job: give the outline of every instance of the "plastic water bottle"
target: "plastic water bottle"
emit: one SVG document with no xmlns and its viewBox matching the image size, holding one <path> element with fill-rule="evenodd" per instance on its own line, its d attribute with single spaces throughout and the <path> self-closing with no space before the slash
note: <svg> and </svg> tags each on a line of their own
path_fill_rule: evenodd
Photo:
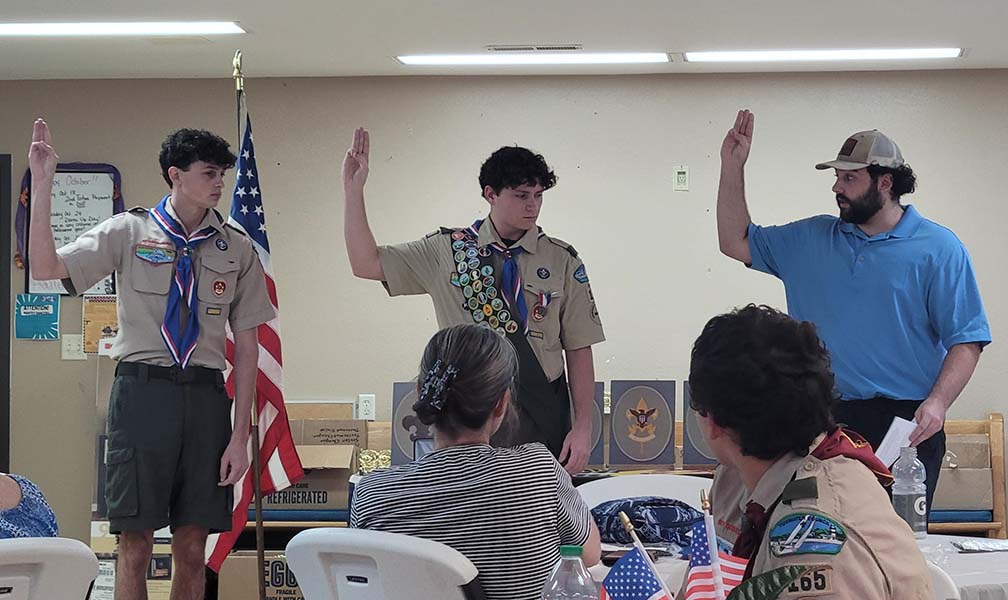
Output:
<svg viewBox="0 0 1008 600">
<path fill-rule="evenodd" d="M 598 600 L 599 596 L 597 587 L 581 559 L 583 547 L 575 545 L 560 546 L 561 559 L 547 580 L 541 596 L 543 600 Z"/>
<path fill-rule="evenodd" d="M 893 466 L 892 472 L 894 479 L 892 490 L 892 499 L 894 508 L 897 514 L 909 524 L 916 538 L 925 538 L 927 534 L 926 488 L 925 484 L 926 474 L 924 465 L 917 458 L 917 452 L 915 447 L 905 447 L 900 449 L 900 457 Z"/>
</svg>

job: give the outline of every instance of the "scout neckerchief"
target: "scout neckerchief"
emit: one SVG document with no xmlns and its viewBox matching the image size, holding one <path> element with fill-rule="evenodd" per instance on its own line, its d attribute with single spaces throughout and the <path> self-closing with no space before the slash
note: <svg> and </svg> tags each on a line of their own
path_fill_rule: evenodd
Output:
<svg viewBox="0 0 1008 600">
<path fill-rule="evenodd" d="M 175 264 L 174 280 L 169 292 L 164 320 L 161 329 L 161 334 L 174 361 L 181 368 L 186 368 L 196 345 L 200 329 L 197 314 L 196 278 L 193 273 L 191 255 L 200 243 L 214 236 L 217 232 L 215 228 L 209 226 L 189 236 L 185 235 L 185 228 L 169 214 L 166 207 L 171 194 L 164 197 L 158 205 L 150 210 L 154 220 L 175 245 L 177 257 Z M 180 312 L 182 301 L 189 307 L 188 319 L 183 331 Z"/>
<path fill-rule="evenodd" d="M 472 226 L 454 231 L 452 235 L 452 244 L 456 269 L 451 276 L 451 283 L 462 290 L 465 309 L 471 313 L 474 322 L 488 326 L 502 334 L 514 334 L 520 328 L 519 318 L 525 326 L 524 333 L 527 333 L 527 310 L 521 288 L 521 280 L 515 259 L 521 248 L 507 248 L 497 243 L 478 248 L 478 231 L 484 220 L 477 220 Z M 503 279 L 499 293 L 495 270 L 490 258 L 493 250 L 504 256 Z"/>
</svg>

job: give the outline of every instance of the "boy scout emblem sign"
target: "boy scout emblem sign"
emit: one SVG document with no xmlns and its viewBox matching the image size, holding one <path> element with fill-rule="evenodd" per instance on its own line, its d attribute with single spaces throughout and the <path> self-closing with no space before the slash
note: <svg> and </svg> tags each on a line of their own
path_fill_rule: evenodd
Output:
<svg viewBox="0 0 1008 600">
<path fill-rule="evenodd" d="M 229 247 L 227 241 L 221 238 L 218 238 L 215 242 L 216 247 L 221 251 L 226 251 Z"/>
<path fill-rule="evenodd" d="M 222 280 L 215 280 L 213 283 L 213 291 L 216 296 L 220 297 L 225 293 L 226 289 L 226 283 Z"/>
<path fill-rule="evenodd" d="M 610 429 L 610 453 L 609 462 L 612 466 L 675 465 L 674 429 L 676 386 L 674 381 L 613 381 L 611 385 L 613 425 Z"/>
<path fill-rule="evenodd" d="M 787 515 L 774 524 L 769 534 L 769 543 L 772 553 L 778 557 L 790 555 L 811 554 L 837 555 L 846 541 L 846 534 L 842 526 L 826 516 L 815 513 L 798 512 Z"/>
<path fill-rule="evenodd" d="M 136 248 L 135 255 L 142 260 L 154 264 L 161 264 L 173 262 L 175 259 L 175 253 L 174 249 L 164 247 L 142 244 L 138 244 Z"/>
</svg>

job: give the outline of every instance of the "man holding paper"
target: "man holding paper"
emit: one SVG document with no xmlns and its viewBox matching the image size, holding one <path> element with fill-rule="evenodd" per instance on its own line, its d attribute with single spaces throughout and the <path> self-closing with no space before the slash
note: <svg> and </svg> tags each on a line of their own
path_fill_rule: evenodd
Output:
<svg viewBox="0 0 1008 600">
<path fill-rule="evenodd" d="M 817 169 L 834 169 L 836 178 L 833 186 L 840 217 L 822 215 L 779 226 L 761 227 L 751 222 L 745 198 L 744 168 L 753 138 L 754 114 L 742 109 L 721 146 L 721 174 L 717 205 L 718 234 L 721 253 L 784 281 L 789 315 L 815 324 L 831 355 L 840 402 L 834 412 L 836 419 L 864 436 L 876 450 L 895 417 L 916 421 L 909 440 L 927 469 L 927 504 L 929 512 L 945 448 L 944 424 L 946 413 L 972 375 L 983 347 L 992 339 L 969 254 L 960 240 L 949 230 L 921 216 L 913 206 L 900 204 L 901 195 L 914 192 L 917 179 L 895 142 L 877 130 L 857 132 L 845 141 L 835 160 L 815 165 Z"/>
</svg>

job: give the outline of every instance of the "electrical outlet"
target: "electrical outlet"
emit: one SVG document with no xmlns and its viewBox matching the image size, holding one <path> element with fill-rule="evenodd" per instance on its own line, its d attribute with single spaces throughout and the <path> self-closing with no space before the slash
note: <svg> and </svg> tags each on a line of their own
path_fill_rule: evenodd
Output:
<svg viewBox="0 0 1008 600">
<path fill-rule="evenodd" d="M 376 420 L 375 409 L 376 396 L 373 394 L 359 394 L 357 402 L 357 411 L 356 418 L 366 420 Z"/>
<path fill-rule="evenodd" d="M 673 169 L 673 191 L 689 191 L 689 168 L 686 166 L 679 166 Z"/>
<path fill-rule="evenodd" d="M 84 351 L 83 346 L 83 334 L 61 334 L 61 356 L 62 360 L 86 360 L 87 356 Z"/>
</svg>

